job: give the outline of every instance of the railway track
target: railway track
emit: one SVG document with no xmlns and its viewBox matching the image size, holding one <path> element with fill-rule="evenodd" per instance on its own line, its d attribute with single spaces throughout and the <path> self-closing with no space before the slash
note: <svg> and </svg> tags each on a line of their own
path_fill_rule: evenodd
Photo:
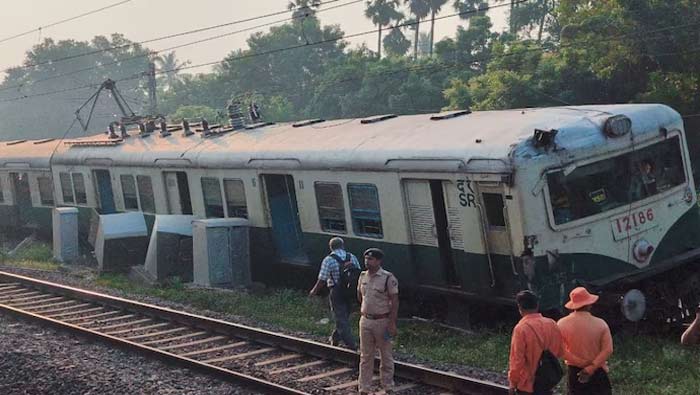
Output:
<svg viewBox="0 0 700 395">
<path fill-rule="evenodd" d="M 260 391 L 275 394 L 345 394 L 356 393 L 358 355 L 354 352 L 320 343 L 241 325 L 43 281 L 0 271 L 0 310 L 95 338 L 212 374 L 231 381 L 248 385 Z M 405 363 L 396 362 L 396 394 L 507 394 L 507 387 L 489 382 Z"/>
</svg>

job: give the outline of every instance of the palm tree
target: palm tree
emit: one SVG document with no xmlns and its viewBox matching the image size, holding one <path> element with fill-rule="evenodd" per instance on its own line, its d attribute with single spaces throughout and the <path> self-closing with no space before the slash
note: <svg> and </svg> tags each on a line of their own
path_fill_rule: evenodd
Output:
<svg viewBox="0 0 700 395">
<path fill-rule="evenodd" d="M 378 45 L 377 50 L 378 56 L 381 60 L 382 30 L 383 26 L 388 26 L 393 20 L 400 20 L 403 18 L 403 14 L 396 9 L 399 5 L 398 0 L 367 0 L 367 7 L 365 11 L 365 16 L 371 20 L 373 24 L 378 26 Z"/>
<path fill-rule="evenodd" d="M 425 0 L 404 0 L 404 4 L 407 4 L 410 12 L 414 15 L 415 19 L 415 23 L 412 27 L 414 30 L 414 48 L 413 55 L 415 61 L 418 55 L 419 31 L 419 27 L 421 19 L 425 18 L 430 12 L 430 8 L 428 2 Z"/>
<path fill-rule="evenodd" d="M 446 4 L 448 0 L 428 0 L 430 10 L 431 14 L 431 23 L 430 38 L 431 36 L 430 45 L 430 49 L 429 53 L 431 57 L 433 53 L 434 39 L 434 27 L 436 14 L 441 10 L 442 6 Z"/>
<path fill-rule="evenodd" d="M 188 61 L 180 62 L 177 58 L 175 51 L 155 57 L 154 62 L 158 67 L 160 73 L 164 74 L 164 80 L 165 84 L 168 88 L 172 87 L 175 82 L 179 80 L 179 69 L 191 63 Z"/>
<path fill-rule="evenodd" d="M 321 4 L 321 0 L 291 0 L 288 4 L 287 8 L 291 11 L 293 9 L 292 17 L 295 19 L 300 19 L 306 16 L 314 16 L 316 12 L 315 9 L 319 8 Z"/>
</svg>

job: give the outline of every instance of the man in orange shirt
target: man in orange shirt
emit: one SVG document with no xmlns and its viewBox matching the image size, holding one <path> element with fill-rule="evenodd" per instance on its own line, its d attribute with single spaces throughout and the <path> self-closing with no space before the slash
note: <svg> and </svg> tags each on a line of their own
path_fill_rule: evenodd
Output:
<svg viewBox="0 0 700 395">
<path fill-rule="evenodd" d="M 535 376 L 542 353 L 546 349 L 553 353 L 556 357 L 561 357 L 562 346 L 560 333 L 554 321 L 541 315 L 538 311 L 539 305 L 537 296 L 529 290 L 519 292 L 516 296 L 516 301 L 522 318 L 514 328 L 511 341 L 508 376 L 510 389 L 508 395 L 521 394 L 548 395 L 552 393 L 551 389 L 543 390 L 534 388 Z"/>
<path fill-rule="evenodd" d="M 611 334 L 607 323 L 603 320 L 592 315 L 590 311 L 593 304 L 598 300 L 598 296 L 590 294 L 584 287 L 578 287 L 570 292 L 570 300 L 565 306 L 571 313 L 558 321 L 564 347 L 564 356 L 568 371 L 568 395 L 609 395 L 613 393 L 608 376 L 607 358 L 613 353 L 613 346 Z"/>
</svg>

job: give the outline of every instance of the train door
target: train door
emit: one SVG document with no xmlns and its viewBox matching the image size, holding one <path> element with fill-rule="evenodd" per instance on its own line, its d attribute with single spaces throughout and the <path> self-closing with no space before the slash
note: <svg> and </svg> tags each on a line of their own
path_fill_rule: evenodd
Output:
<svg viewBox="0 0 700 395">
<path fill-rule="evenodd" d="M 454 248 L 461 249 L 461 224 L 459 220 L 459 213 L 453 203 L 454 199 L 448 195 L 453 187 L 453 182 L 440 180 L 405 180 L 403 184 L 405 197 L 407 205 L 413 246 L 418 246 L 414 250 L 422 270 L 420 277 L 422 281 L 435 282 L 452 286 L 459 286 L 460 282 L 457 275 L 456 264 L 457 259 Z M 436 251 L 439 264 L 439 277 L 434 276 L 435 271 L 433 266 L 425 263 L 424 259 L 430 261 L 434 256 L 430 250 Z"/>
<path fill-rule="evenodd" d="M 307 261 L 303 250 L 303 236 L 299 217 L 297 201 L 294 185 L 294 178 L 290 175 L 278 175 L 268 174 L 262 176 L 270 214 L 273 240 L 282 259 L 294 261 Z"/>
<path fill-rule="evenodd" d="M 490 254 L 506 255 L 510 255 L 510 236 L 508 231 L 507 216 L 505 202 L 506 197 L 501 186 L 479 184 L 479 191 L 481 200 L 482 212 Z"/>
<path fill-rule="evenodd" d="M 94 170 L 93 175 L 95 180 L 96 194 L 101 214 L 111 214 L 116 212 L 116 207 L 114 202 L 114 198 L 110 174 L 108 170 Z"/>
<path fill-rule="evenodd" d="M 14 204 L 17 207 L 19 218 L 23 221 L 27 219 L 27 212 L 32 208 L 29 182 L 27 173 L 9 173 L 10 179 L 12 187 Z"/>
<path fill-rule="evenodd" d="M 191 198 L 188 180 L 186 172 L 179 171 L 177 172 L 164 172 L 164 180 L 167 193 L 167 197 L 170 214 L 177 214 L 190 215 L 193 213 L 192 209 Z"/>
</svg>

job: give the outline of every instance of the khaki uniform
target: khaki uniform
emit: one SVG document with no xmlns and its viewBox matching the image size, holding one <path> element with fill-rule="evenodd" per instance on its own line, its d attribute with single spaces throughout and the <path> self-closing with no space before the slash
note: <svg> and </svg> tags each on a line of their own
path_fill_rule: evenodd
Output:
<svg viewBox="0 0 700 395">
<path fill-rule="evenodd" d="M 359 278 L 358 289 L 362 296 L 360 327 L 360 359 L 359 392 L 371 392 L 375 352 L 379 348 L 380 356 L 380 377 L 383 389 L 388 390 L 393 389 L 394 364 L 392 352 L 392 342 L 388 333 L 388 328 L 390 321 L 389 314 L 391 310 L 391 295 L 398 295 L 398 282 L 393 274 L 380 268 L 375 274 L 370 275 L 368 271 L 363 271 Z"/>
</svg>

